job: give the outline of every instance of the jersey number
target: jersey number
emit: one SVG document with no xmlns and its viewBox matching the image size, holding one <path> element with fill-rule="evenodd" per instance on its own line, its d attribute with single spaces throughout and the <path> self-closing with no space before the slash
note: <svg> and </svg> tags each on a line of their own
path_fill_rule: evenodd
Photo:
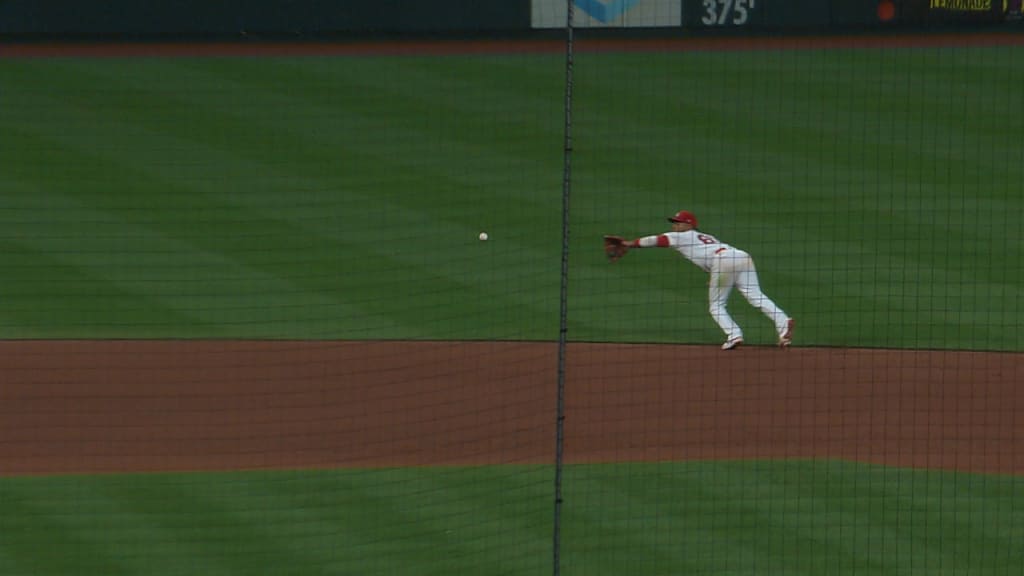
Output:
<svg viewBox="0 0 1024 576">
<path fill-rule="evenodd" d="M 716 244 L 719 242 L 715 238 L 707 235 L 702 234 L 698 234 L 697 237 L 702 243 L 707 244 Z"/>
</svg>

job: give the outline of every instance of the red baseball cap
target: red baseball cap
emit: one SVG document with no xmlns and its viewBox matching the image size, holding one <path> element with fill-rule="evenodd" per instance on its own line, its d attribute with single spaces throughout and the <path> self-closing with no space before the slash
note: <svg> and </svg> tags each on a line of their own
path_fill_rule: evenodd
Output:
<svg viewBox="0 0 1024 576">
<path fill-rule="evenodd" d="M 691 212 L 685 210 L 681 210 L 672 216 L 667 219 L 671 222 L 687 223 L 691 225 L 696 228 L 698 224 L 696 216 Z"/>
</svg>

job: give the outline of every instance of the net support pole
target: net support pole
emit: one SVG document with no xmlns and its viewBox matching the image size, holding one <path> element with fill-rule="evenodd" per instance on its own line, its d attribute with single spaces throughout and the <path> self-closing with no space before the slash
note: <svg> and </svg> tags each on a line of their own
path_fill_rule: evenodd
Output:
<svg viewBox="0 0 1024 576">
<path fill-rule="evenodd" d="M 562 193 L 562 231 L 559 332 L 558 347 L 555 468 L 553 533 L 553 576 L 560 576 L 561 536 L 561 523 L 563 496 L 562 491 L 564 447 L 565 398 L 566 353 L 568 329 L 568 301 L 570 222 L 571 163 L 573 150 L 572 127 L 574 33 L 573 21 L 574 17 L 574 0 L 565 0 L 567 5 L 565 67 L 564 124 L 563 170 Z"/>
</svg>

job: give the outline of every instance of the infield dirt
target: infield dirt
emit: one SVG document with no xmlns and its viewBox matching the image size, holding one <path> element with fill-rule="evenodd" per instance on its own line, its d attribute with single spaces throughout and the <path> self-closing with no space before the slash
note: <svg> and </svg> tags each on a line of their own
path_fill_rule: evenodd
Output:
<svg viewBox="0 0 1024 576">
<path fill-rule="evenodd" d="M 557 382 L 555 344 L 511 342 L 105 341 L 54 340 L 50 341 L 0 341 L 0 475 L 554 462 Z M 891 465 L 1024 474 L 1024 359 L 1022 354 L 799 348 L 788 350 L 748 347 L 724 356 L 718 347 L 576 344 L 567 348 L 565 454 L 568 462 L 773 458 L 835 458 Z M 326 44 L 12 44 L 0 46 L 0 57 L 328 56 L 332 55 L 551 52 L 564 49 L 562 41 Z M 580 50 L 694 50 L 842 48 L 1022 44 L 1024 34 L 959 35 L 580 42 Z"/>
<path fill-rule="evenodd" d="M 8 341 L 0 343 L 0 475 L 529 463 L 554 463 L 557 383 L 557 344 L 512 342 L 107 341 Z M 726 353 L 713 346 L 570 344 L 566 352 L 565 458 L 570 463 L 755 458 L 832 458 L 903 466 L 1020 474 L 1024 468 L 1024 364 L 1019 354 L 872 350 L 746 348 Z"/>
</svg>

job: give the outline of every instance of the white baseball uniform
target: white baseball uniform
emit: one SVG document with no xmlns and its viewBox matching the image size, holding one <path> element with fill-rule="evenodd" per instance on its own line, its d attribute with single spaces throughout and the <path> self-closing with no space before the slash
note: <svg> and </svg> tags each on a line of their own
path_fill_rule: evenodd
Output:
<svg viewBox="0 0 1024 576">
<path fill-rule="evenodd" d="M 671 247 L 710 275 L 709 288 L 709 310 L 713 318 L 730 340 L 743 337 L 742 330 L 727 312 L 727 301 L 733 287 L 737 288 L 749 303 L 771 319 L 780 337 L 786 332 L 789 319 L 785 312 L 762 292 L 753 259 L 748 253 L 720 241 L 712 235 L 694 229 L 681 232 L 671 232 L 639 238 L 639 247 Z"/>
</svg>

